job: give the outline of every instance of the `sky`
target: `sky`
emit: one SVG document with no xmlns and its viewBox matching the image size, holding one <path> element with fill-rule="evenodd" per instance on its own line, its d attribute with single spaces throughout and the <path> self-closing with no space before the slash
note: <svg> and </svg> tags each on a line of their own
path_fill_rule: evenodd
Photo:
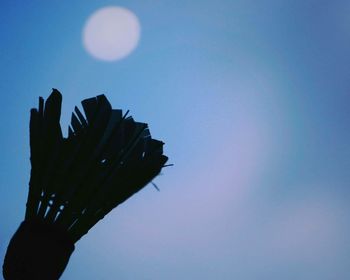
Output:
<svg viewBox="0 0 350 280">
<path fill-rule="evenodd" d="M 82 99 L 105 93 L 114 108 L 129 109 L 135 120 L 149 123 L 152 136 L 165 142 L 165 153 L 174 166 L 165 168 L 154 181 L 160 189 L 159 193 L 150 185 L 116 208 L 79 241 L 62 278 L 66 280 L 77 279 L 173 280 L 290 279 L 349 279 L 350 237 L 350 171 L 350 109 L 350 6 L 349 1 L 282 0 L 202 0 L 104 1 L 98 0 L 45 1 L 3 0 L 0 5 L 0 77 L 1 110 L 0 115 L 1 146 L 0 169 L 1 200 L 0 207 L 0 254 L 2 260 L 8 243 L 24 216 L 30 170 L 29 153 L 29 110 L 37 105 L 38 96 L 47 97 L 55 87 L 63 93 L 62 127 L 67 127 L 71 111 Z M 95 10 L 111 5 L 123 7 L 133 12 L 139 19 L 141 30 L 139 44 L 129 56 L 115 62 L 106 62 L 94 58 L 83 48 L 82 35 L 85 22 Z"/>
</svg>

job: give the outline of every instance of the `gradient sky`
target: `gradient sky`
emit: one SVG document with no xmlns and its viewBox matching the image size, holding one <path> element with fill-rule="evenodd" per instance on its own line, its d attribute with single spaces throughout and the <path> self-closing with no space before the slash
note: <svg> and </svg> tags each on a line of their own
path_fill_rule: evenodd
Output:
<svg viewBox="0 0 350 280">
<path fill-rule="evenodd" d="M 273 280 L 350 279 L 350 220 L 349 216 L 350 182 L 350 109 L 350 1 L 282 0 L 204 0 L 103 1 L 99 0 L 41 1 L 2 0 L 0 11 L 1 107 L 0 116 L 1 142 L 0 173 L 1 194 L 0 213 L 0 253 L 3 258 L 9 240 L 24 216 L 30 170 L 28 125 L 30 108 L 36 106 L 38 95 L 48 97 L 53 86 L 63 93 L 62 127 L 66 127 L 72 110 L 83 98 L 105 93 L 115 108 L 129 109 L 136 120 L 148 122 L 153 136 L 166 142 L 165 152 L 176 166 L 167 168 L 155 180 L 161 191 L 148 186 L 110 214 L 79 241 L 62 279 L 191 280 L 269 279 Z M 97 61 L 85 51 L 82 44 L 82 31 L 85 21 L 95 10 L 107 5 L 116 5 L 130 9 L 138 16 L 141 26 L 141 38 L 137 49 L 125 59 L 115 62 Z"/>
</svg>

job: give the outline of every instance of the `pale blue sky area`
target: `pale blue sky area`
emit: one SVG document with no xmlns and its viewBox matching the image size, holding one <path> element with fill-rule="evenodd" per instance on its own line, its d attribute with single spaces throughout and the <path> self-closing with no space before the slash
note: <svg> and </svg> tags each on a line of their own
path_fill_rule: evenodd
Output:
<svg viewBox="0 0 350 280">
<path fill-rule="evenodd" d="M 63 93 L 62 125 L 66 127 L 72 110 L 82 99 L 104 93 L 115 108 L 129 109 L 136 120 L 149 123 L 152 135 L 166 143 L 165 152 L 176 166 L 167 168 L 154 180 L 162 191 L 158 192 L 150 185 L 115 210 L 79 241 L 62 279 L 191 280 L 269 279 L 273 280 L 350 279 L 350 221 L 349 217 L 350 181 L 350 109 L 350 1 L 195 0 L 113 1 L 90 0 L 52 1 L 33 1 L 1 0 L 0 19 L 0 88 L 1 100 L 0 123 L 1 138 L 0 177 L 1 192 L 0 215 L 0 252 L 2 261 L 9 240 L 23 218 L 30 170 L 28 129 L 30 108 L 36 106 L 39 94 L 47 98 L 54 86 Z M 141 26 L 141 40 L 135 51 L 125 59 L 115 62 L 104 62 L 94 59 L 84 50 L 81 39 L 84 23 L 94 10 L 109 5 L 117 5 L 130 9 L 138 16 Z"/>
</svg>

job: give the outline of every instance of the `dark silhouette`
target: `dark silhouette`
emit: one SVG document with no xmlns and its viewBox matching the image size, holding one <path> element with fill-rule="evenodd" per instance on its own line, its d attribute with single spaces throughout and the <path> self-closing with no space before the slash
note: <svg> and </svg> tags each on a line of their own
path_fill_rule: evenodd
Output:
<svg viewBox="0 0 350 280">
<path fill-rule="evenodd" d="M 3 275 L 6 280 L 34 279 L 47 280 L 59 279 L 64 270 L 74 249 L 74 244 L 108 213 L 146 185 L 158 174 L 165 165 L 167 158 L 163 153 L 163 142 L 151 138 L 147 124 L 136 122 L 127 113 L 123 115 L 121 110 L 112 109 L 110 104 L 104 95 L 82 100 L 85 117 L 76 106 L 73 112 L 67 138 L 62 137 L 60 122 L 62 95 L 54 88 L 52 93 L 44 104 L 44 99 L 39 97 L 39 109 L 32 109 L 30 121 L 31 174 L 25 218 L 11 240 L 6 253 L 3 268 Z"/>
</svg>

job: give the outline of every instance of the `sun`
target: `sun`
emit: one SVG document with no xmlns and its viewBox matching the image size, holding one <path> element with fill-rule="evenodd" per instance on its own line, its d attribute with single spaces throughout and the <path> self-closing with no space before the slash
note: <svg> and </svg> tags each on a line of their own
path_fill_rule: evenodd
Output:
<svg viewBox="0 0 350 280">
<path fill-rule="evenodd" d="M 98 59 L 105 61 L 115 61 L 126 57 L 137 47 L 140 37 L 140 24 L 136 15 L 128 9 L 115 6 L 108 6 L 97 10 L 86 21 L 83 31 L 83 44 L 88 53 Z"/>
</svg>

